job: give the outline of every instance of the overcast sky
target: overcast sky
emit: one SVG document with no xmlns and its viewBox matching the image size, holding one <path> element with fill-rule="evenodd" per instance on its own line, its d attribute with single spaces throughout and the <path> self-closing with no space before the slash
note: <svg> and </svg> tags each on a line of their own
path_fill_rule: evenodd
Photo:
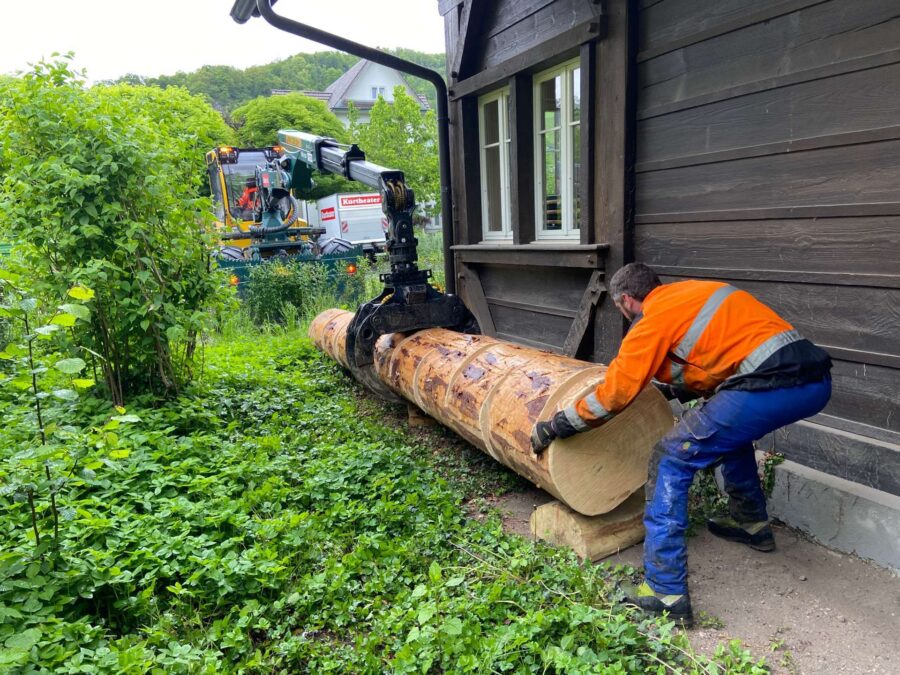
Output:
<svg viewBox="0 0 900 675">
<path fill-rule="evenodd" d="M 264 64 L 301 52 L 321 51 L 328 48 L 270 27 L 261 17 L 240 26 L 228 16 L 234 0 L 0 0 L 0 74 L 10 74 L 54 53 L 75 52 L 75 66 L 86 69 L 90 81 L 113 79 L 130 72 L 151 77 L 196 69 L 203 65 L 230 65 L 241 68 Z M 443 22 L 436 0 L 279 0 L 274 11 L 287 17 L 371 46 L 404 47 L 431 53 L 444 52 Z"/>
</svg>

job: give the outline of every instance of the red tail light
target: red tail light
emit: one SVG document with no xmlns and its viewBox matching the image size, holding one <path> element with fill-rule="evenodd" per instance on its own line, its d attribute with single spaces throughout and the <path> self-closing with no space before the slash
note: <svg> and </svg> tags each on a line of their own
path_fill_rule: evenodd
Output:
<svg viewBox="0 0 900 675">
<path fill-rule="evenodd" d="M 357 271 L 357 266 L 353 263 L 351 263 L 347 265 L 346 270 L 347 274 L 352 275 L 356 273 Z"/>
</svg>

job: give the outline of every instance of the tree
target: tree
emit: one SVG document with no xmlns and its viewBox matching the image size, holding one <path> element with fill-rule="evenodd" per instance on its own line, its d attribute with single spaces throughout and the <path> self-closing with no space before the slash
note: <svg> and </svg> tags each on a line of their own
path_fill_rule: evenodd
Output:
<svg viewBox="0 0 900 675">
<path fill-rule="evenodd" d="M 238 125 L 239 142 L 245 147 L 258 147 L 272 145 L 277 142 L 277 132 L 282 129 L 292 129 L 334 138 L 340 141 L 346 140 L 347 132 L 336 116 L 330 112 L 322 101 L 296 93 L 285 95 L 258 98 L 234 110 L 233 119 Z M 365 188 L 357 183 L 350 182 L 338 176 L 316 172 L 314 178 L 315 186 L 301 195 L 305 199 L 314 199 L 341 192 L 357 192 Z"/>
<path fill-rule="evenodd" d="M 71 327 L 73 331 L 83 331 L 87 352 L 98 357 L 112 401 L 121 406 L 127 397 L 145 391 L 175 394 L 190 376 L 198 336 L 206 325 L 223 286 L 210 271 L 210 243 L 200 227 L 212 209 L 208 199 L 197 196 L 197 147 L 210 145 L 218 126 L 203 101 L 184 92 L 121 86 L 87 89 L 65 61 L 42 63 L 3 90 L 0 107 L 0 224 L 7 238 L 20 244 L 37 293 L 47 298 L 60 298 L 70 286 L 80 284 L 96 291 L 89 325 Z M 190 128 L 201 119 L 200 132 Z"/>
<path fill-rule="evenodd" d="M 404 87 L 398 85 L 394 90 L 394 102 L 389 103 L 381 96 L 371 110 L 369 123 L 358 123 L 355 112 L 351 113 L 350 135 L 366 153 L 368 158 L 372 161 L 404 172 L 407 185 L 414 190 L 418 204 L 430 204 L 424 210 L 431 215 L 440 212 L 440 182 L 436 119 L 433 110 L 423 114 L 418 101 L 407 94 Z"/>
</svg>

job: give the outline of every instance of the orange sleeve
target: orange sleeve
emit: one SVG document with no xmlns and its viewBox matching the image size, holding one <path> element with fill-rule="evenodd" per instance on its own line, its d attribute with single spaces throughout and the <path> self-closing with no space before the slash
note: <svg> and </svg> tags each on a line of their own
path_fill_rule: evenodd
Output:
<svg viewBox="0 0 900 675">
<path fill-rule="evenodd" d="M 643 318 L 627 334 L 617 355 L 609 365 L 605 378 L 592 393 L 566 409 L 566 416 L 575 427 L 581 430 L 604 423 L 631 403 L 647 385 L 663 364 L 671 347 L 671 336 L 651 320 Z"/>
</svg>

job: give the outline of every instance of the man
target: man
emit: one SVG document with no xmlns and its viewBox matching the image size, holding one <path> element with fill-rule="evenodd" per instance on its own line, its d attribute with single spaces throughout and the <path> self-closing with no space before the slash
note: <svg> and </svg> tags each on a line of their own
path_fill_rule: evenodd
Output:
<svg viewBox="0 0 900 675">
<path fill-rule="evenodd" d="M 252 215 L 248 216 L 248 212 L 252 214 L 252 210 L 254 206 L 254 201 L 258 191 L 257 183 L 255 178 L 248 178 L 246 182 L 244 190 L 237 202 L 237 206 L 244 212 L 242 216 L 243 218 L 252 217 Z"/>
<path fill-rule="evenodd" d="M 623 409 L 655 378 L 662 391 L 683 401 L 702 396 L 707 400 L 700 406 L 688 409 L 678 424 L 653 449 L 646 488 L 644 563 L 646 580 L 637 587 L 626 589 L 626 600 L 653 614 L 666 613 L 690 627 L 693 617 L 687 583 L 687 555 L 686 542 L 688 489 L 697 470 L 721 464 L 731 517 L 709 520 L 708 527 L 713 534 L 767 552 L 775 547 L 756 467 L 753 442 L 771 431 L 822 411 L 831 394 L 830 359 L 824 351 L 800 336 L 792 326 L 751 295 L 722 282 L 690 280 L 663 285 L 649 266 L 635 262 L 620 269 L 611 279 L 609 292 L 617 308 L 632 322 L 617 355 L 593 393 L 533 428 L 532 447 L 539 454 L 556 438 L 564 438 L 604 423 Z"/>
</svg>

